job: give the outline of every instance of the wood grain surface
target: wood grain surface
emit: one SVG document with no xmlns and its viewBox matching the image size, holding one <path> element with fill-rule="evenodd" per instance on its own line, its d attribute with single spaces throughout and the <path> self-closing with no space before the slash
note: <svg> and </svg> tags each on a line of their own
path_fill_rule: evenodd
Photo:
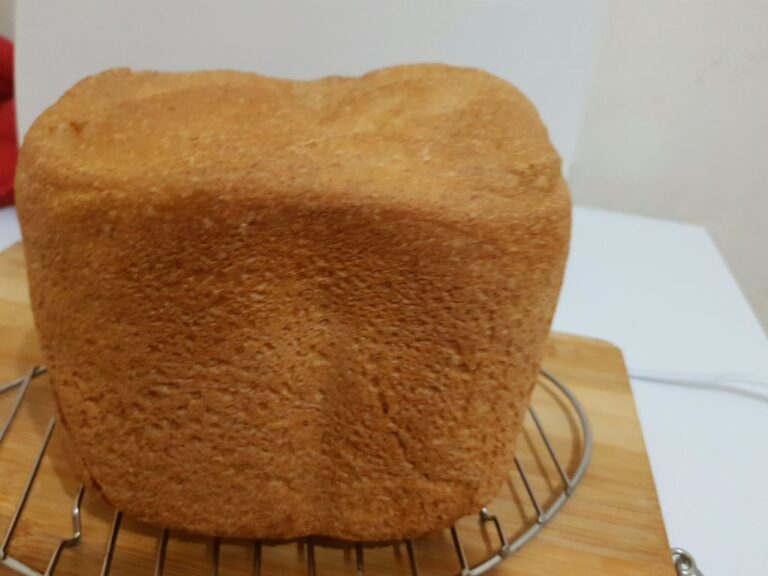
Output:
<svg viewBox="0 0 768 576">
<path fill-rule="evenodd" d="M 587 475 L 561 513 L 529 544 L 491 572 L 496 575 L 537 576 L 547 575 L 592 576 L 598 575 L 661 576 L 674 574 L 652 477 L 621 353 L 608 343 L 564 335 L 552 335 L 544 365 L 572 388 L 588 412 L 594 432 L 594 453 Z M 79 485 L 69 472 L 61 429 L 56 430 L 22 517 L 7 552 L 42 573 L 57 544 L 72 535 L 71 510 Z M 33 366 L 42 362 L 28 301 L 23 254 L 18 245 L 0 255 L 0 384 L 24 375 Z M 34 380 L 10 433 L 0 448 L 0 531 L 6 530 L 54 410 L 46 376 Z M 114 511 L 95 494 L 86 493 L 83 508 L 83 537 L 79 546 L 65 550 L 55 573 L 62 576 L 99 575 Z M 534 396 L 534 404 L 564 465 L 571 474 L 576 469 L 583 442 L 574 412 L 552 386 L 542 381 Z M 110 574 L 124 576 L 154 575 L 160 530 L 125 519 L 120 533 Z M 530 417 L 518 444 L 518 454 L 540 502 L 547 503 L 563 484 Z M 173 533 L 169 541 L 164 574 L 178 576 L 215 574 L 212 566 L 213 542 Z M 488 509 L 497 514 L 511 538 L 535 519 L 535 512 L 518 474 L 512 471 L 508 484 Z M 447 576 L 461 573 L 449 530 L 417 540 L 415 550 L 421 576 Z M 308 545 L 270 543 L 261 546 L 261 575 L 307 574 Z M 499 545 L 492 525 L 482 524 L 475 515 L 456 524 L 470 564 L 478 563 Z M 365 547 L 365 575 L 411 574 L 405 545 Z M 318 575 L 358 575 L 354 548 L 314 546 Z M 253 574 L 254 543 L 229 541 L 221 543 L 219 573 L 223 576 Z M 16 393 L 0 395 L 0 424 L 6 419 Z M 14 574 L 6 568 L 0 567 L 0 574 Z"/>
</svg>

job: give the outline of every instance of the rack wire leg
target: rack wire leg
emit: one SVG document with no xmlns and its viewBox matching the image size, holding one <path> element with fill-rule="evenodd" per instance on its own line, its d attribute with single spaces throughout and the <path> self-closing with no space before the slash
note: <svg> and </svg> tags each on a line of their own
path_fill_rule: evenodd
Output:
<svg viewBox="0 0 768 576">
<path fill-rule="evenodd" d="M 169 537 L 169 529 L 163 529 L 159 542 L 154 571 L 154 576 L 161 576 L 163 575 Z"/>
<path fill-rule="evenodd" d="M 81 484 L 72 510 L 73 536 L 60 542 L 50 559 L 47 567 L 44 576 L 53 576 L 62 552 L 65 548 L 75 546 L 79 544 L 82 536 L 81 511 L 82 501 L 85 493 L 85 489 Z"/>
<path fill-rule="evenodd" d="M 122 513 L 116 510 L 114 517 L 110 533 L 100 576 L 108 576 L 110 572 L 112 562 L 122 519 Z"/>
<path fill-rule="evenodd" d="M 33 368 L 24 378 L 21 383 L 10 413 L 7 419 L 0 430 L 0 444 L 2 444 L 16 417 L 32 380 L 35 376 L 37 372 L 37 368 Z"/>
<path fill-rule="evenodd" d="M 15 510 L 0 547 L 0 558 L 4 559 L 7 555 L 8 548 L 25 506 L 40 468 L 43 458 L 48 446 L 55 427 L 55 418 L 51 418 L 40 449 Z"/>
</svg>

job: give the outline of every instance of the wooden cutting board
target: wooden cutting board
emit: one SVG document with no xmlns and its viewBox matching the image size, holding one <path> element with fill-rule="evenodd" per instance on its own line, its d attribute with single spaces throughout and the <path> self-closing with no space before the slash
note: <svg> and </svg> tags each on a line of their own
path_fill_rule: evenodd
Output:
<svg viewBox="0 0 768 576">
<path fill-rule="evenodd" d="M 655 489 L 621 352 L 608 343 L 565 335 L 552 336 L 544 365 L 576 393 L 589 414 L 594 434 L 594 452 L 586 477 L 559 515 L 535 539 L 491 573 L 497 575 L 541 576 L 545 575 L 594 576 L 598 575 L 661 576 L 674 574 Z M 65 451 L 56 432 L 9 550 L 11 555 L 42 572 L 57 543 L 72 534 L 70 511 L 79 486 L 68 470 Z M 14 379 L 42 362 L 28 301 L 23 254 L 19 246 L 0 254 L 0 384 Z M 53 412 L 52 400 L 46 377 L 34 380 L 10 433 L 0 450 L 0 532 L 7 527 Z M 94 494 L 86 494 L 83 512 L 83 538 L 80 546 L 65 551 L 55 574 L 65 576 L 99 574 L 114 511 Z M 573 474 L 583 445 L 574 413 L 553 389 L 542 382 L 533 401 L 566 468 Z M 110 574 L 122 576 L 152 575 L 160 530 L 125 519 Z M 518 443 L 518 453 L 541 500 L 560 489 L 560 479 L 530 421 Z M 211 574 L 211 541 L 172 534 L 164 574 L 181 576 Z M 416 548 L 421 576 L 447 576 L 460 573 L 448 531 L 417 541 Z M 535 516 L 518 475 L 511 473 L 509 485 L 489 508 L 501 518 L 508 533 L 514 534 Z M 306 574 L 306 546 L 263 546 L 261 575 Z M 410 574 L 404 546 L 365 549 L 365 575 Z M 493 530 L 483 530 L 475 516 L 456 524 L 471 564 L 488 555 L 497 543 Z M 220 575 L 251 574 L 252 542 L 224 542 L 220 551 Z M 356 574 L 354 550 L 316 548 L 317 575 Z M 13 393 L 0 396 L 0 424 L 5 420 L 13 402 Z M 0 574 L 13 574 L 1 566 Z"/>
</svg>

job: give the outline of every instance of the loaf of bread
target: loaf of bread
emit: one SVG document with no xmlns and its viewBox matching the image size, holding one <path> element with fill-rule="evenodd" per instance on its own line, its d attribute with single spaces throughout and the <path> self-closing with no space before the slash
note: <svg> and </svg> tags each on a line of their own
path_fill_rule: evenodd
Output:
<svg viewBox="0 0 768 576">
<path fill-rule="evenodd" d="M 560 160 L 534 107 L 515 87 L 483 71 L 439 65 L 413 65 L 378 70 L 358 78 L 334 77 L 304 83 L 235 72 L 163 73 L 113 70 L 84 79 L 37 119 L 23 143 L 17 179 L 18 208 L 23 230 L 33 308 L 60 415 L 80 479 L 129 516 L 176 530 L 202 534 L 254 538 L 289 538 L 311 535 L 367 541 L 407 538 L 447 526 L 491 500 L 513 465 L 515 442 L 534 386 L 561 283 L 569 240 L 570 198 L 560 172 Z"/>
</svg>

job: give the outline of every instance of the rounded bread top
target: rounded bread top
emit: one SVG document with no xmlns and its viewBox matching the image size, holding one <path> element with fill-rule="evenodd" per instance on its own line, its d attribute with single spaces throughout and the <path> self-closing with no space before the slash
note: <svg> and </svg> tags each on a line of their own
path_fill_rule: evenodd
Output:
<svg viewBox="0 0 768 576">
<path fill-rule="evenodd" d="M 82 80 L 37 119 L 24 141 L 21 163 L 29 173 L 53 186 L 57 194 L 131 194 L 144 200 L 153 195 L 172 196 L 196 193 L 334 198 L 363 203 L 385 201 L 420 207 L 427 205 L 450 209 L 521 208 L 556 188 L 560 178 L 560 160 L 534 107 L 519 90 L 497 77 L 477 69 L 427 64 L 384 68 L 356 78 L 332 77 L 311 81 L 289 81 L 240 72 L 218 71 L 183 73 L 135 72 L 125 69 L 113 69 Z"/>
</svg>

